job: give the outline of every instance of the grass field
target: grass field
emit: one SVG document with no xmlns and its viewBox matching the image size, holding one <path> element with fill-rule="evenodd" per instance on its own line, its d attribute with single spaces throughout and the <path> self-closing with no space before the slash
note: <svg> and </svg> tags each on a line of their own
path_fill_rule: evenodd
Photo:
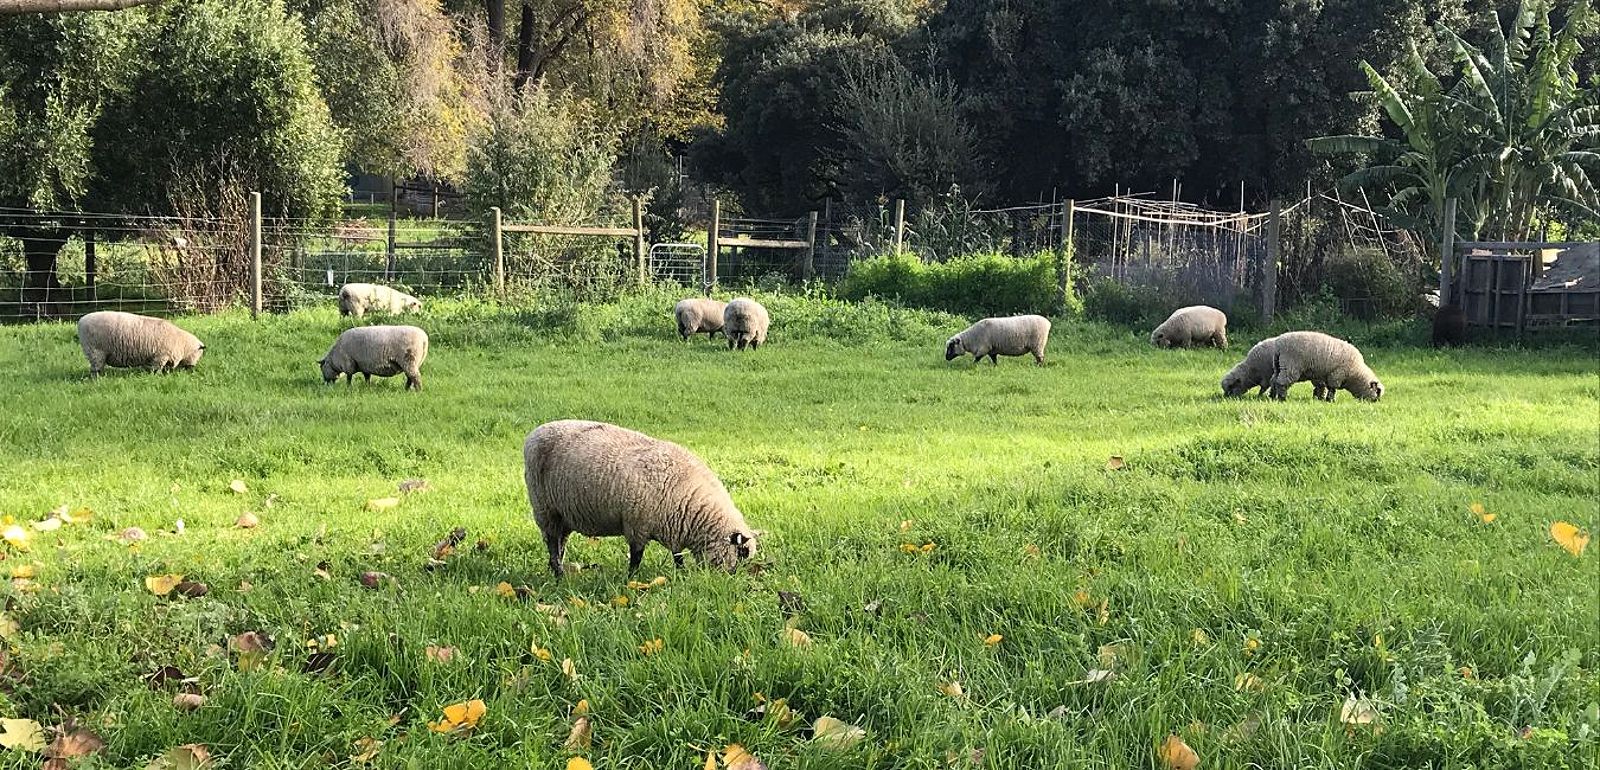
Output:
<svg viewBox="0 0 1600 770">
<path fill-rule="evenodd" d="M 255 321 L 237 313 L 180 320 L 209 344 L 197 371 L 164 376 L 122 372 L 91 382 L 69 324 L 0 328 L 0 510 L 31 534 L 25 550 L 6 545 L 7 597 L 0 716 L 77 723 L 106 741 L 95 767 L 137 767 L 177 744 L 202 743 L 231 767 L 562 767 L 574 752 L 601 768 L 702 768 L 707 750 L 738 742 L 776 768 L 1162 768 L 1159 746 L 1175 733 L 1211 768 L 1596 768 L 1600 756 L 1600 547 L 1574 557 L 1550 538 L 1554 520 L 1600 529 L 1600 380 L 1594 348 L 1433 350 L 1354 337 L 1389 389 L 1382 403 L 1315 403 L 1302 383 L 1285 403 L 1217 398 L 1219 376 L 1262 334 L 1236 330 L 1233 351 L 1154 351 L 1137 331 L 1059 321 L 1046 368 L 1004 358 L 998 368 L 942 360 L 943 340 L 966 322 L 946 315 L 774 296 L 771 345 L 743 355 L 671 332 L 665 294 L 614 305 L 519 311 L 441 300 L 417 320 L 433 337 L 422 393 L 403 392 L 401 383 L 324 387 L 314 365 L 343 324 L 332 308 Z M 677 570 L 654 545 L 638 578 L 667 577 L 664 587 L 628 589 L 622 542 L 575 539 L 568 558 L 599 566 L 554 582 L 523 492 L 520 445 L 533 426 L 563 416 L 612 421 L 687 445 L 719 472 L 753 526 L 765 530 L 759 574 Z M 843 750 L 808 740 L 804 728 L 824 714 L 862 726 L 866 738 Z M 443 735 L 429 730 L 445 706 L 473 698 L 487 706 L 474 731 Z M 210 586 L 202 598 L 156 597 L 145 578 L 174 572 Z M 207 700 L 193 712 L 173 707 L 174 683 L 146 679 L 174 665 Z M 777 591 L 798 594 L 808 647 L 791 643 Z M 441 568 L 424 570 L 432 546 L 458 525 L 468 536 Z M 564 749 L 580 699 L 590 707 L 592 746 Z M 785 699 L 796 720 L 746 718 L 758 695 Z M 46 533 L 30 526 L 61 505 L 93 516 Z M 365 510 L 409 478 L 429 484 L 388 510 Z M 241 656 L 230 639 L 247 631 L 273 638 L 271 651 Z M 0 751 L 0 767 L 37 767 L 37 753 Z M 1344 724 L 1341 707 L 1354 695 L 1371 724 Z M 357 580 L 367 570 L 391 576 L 372 591 Z M 131 546 L 114 538 L 135 525 L 149 537 Z M 431 661 L 427 646 L 456 648 L 451 661 Z M 500 582 L 531 589 L 527 598 L 501 596 Z M 248 510 L 260 526 L 234 526 Z"/>
</svg>

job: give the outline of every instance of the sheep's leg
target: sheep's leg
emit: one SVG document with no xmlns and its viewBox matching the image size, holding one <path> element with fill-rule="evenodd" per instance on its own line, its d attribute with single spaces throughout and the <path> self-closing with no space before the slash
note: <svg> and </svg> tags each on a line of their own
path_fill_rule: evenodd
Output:
<svg viewBox="0 0 1600 770">
<path fill-rule="evenodd" d="M 629 564 L 627 573 L 630 578 L 635 574 L 642 562 L 642 560 L 648 541 L 637 542 L 629 541 Z"/>
<path fill-rule="evenodd" d="M 365 384 L 370 385 L 371 379 L 371 372 L 362 372 L 364 379 Z"/>
<path fill-rule="evenodd" d="M 542 531 L 549 556 L 548 564 L 554 576 L 558 579 L 562 577 L 564 560 L 567 541 L 570 533 L 557 522 Z"/>
<path fill-rule="evenodd" d="M 422 381 L 419 370 L 411 369 L 405 372 L 406 380 L 406 389 L 420 391 L 422 385 Z"/>
<path fill-rule="evenodd" d="M 675 567 L 680 570 L 684 568 L 684 556 L 682 552 L 677 552 L 672 555 Z"/>
<path fill-rule="evenodd" d="M 1045 358 L 1042 351 L 1036 350 L 1032 352 L 1038 366 L 1045 366 Z"/>
<path fill-rule="evenodd" d="M 1212 344 L 1219 349 L 1226 349 L 1228 345 L 1226 334 L 1224 331 L 1219 331 L 1212 337 Z"/>
<path fill-rule="evenodd" d="M 997 352 L 992 351 L 987 355 L 990 359 L 993 366 L 997 366 L 998 362 L 998 356 Z"/>
</svg>

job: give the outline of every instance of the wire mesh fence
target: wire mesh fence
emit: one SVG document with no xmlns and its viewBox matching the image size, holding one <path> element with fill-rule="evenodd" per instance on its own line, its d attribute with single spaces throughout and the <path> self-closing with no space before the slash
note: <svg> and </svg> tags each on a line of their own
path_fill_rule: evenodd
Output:
<svg viewBox="0 0 1600 770">
<path fill-rule="evenodd" d="M 984 253 L 1022 258 L 1045 254 L 1072 254 L 1072 274 L 1079 283 L 1096 280 L 1161 289 L 1170 297 L 1224 306 L 1261 301 L 1270 269 L 1280 305 L 1329 294 L 1356 316 L 1389 311 L 1413 299 L 1436 276 L 1428 248 L 1369 208 L 1328 193 L 1313 193 L 1278 212 L 1276 254 L 1269 253 L 1273 218 L 1269 213 L 1212 210 L 1192 204 L 1139 195 L 980 209 L 954 198 L 902 213 L 887 201 L 854 209 L 832 204 L 813 218 L 741 217 L 720 220 L 717 260 L 699 243 L 646 244 L 642 266 L 630 230 L 605 222 L 501 233 L 501 273 L 497 271 L 491 226 L 483 221 L 441 218 L 375 219 L 352 217 L 331 223 L 272 217 L 260 222 L 263 307 L 278 311 L 331 300 L 345 282 L 381 282 L 420 296 L 485 292 L 503 280 L 507 291 L 557 290 L 579 297 L 604 297 L 638 280 L 641 269 L 647 279 L 701 291 L 713 282 L 736 283 L 778 277 L 840 279 L 855 261 L 899 250 L 931 263 Z M 250 224 L 245 217 L 166 217 L 0 208 L 0 319 L 71 317 L 110 307 L 157 315 L 209 311 L 247 302 L 250 290 Z M 569 234 L 598 225 L 609 238 Z"/>
</svg>

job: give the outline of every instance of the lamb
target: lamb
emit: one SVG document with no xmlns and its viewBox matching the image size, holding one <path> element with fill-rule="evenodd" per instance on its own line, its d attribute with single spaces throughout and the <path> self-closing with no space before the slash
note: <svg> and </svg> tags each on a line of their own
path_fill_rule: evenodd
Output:
<svg viewBox="0 0 1600 770">
<path fill-rule="evenodd" d="M 178 368 L 193 369 L 205 350 L 205 345 L 195 336 L 167 320 L 117 311 L 97 311 L 85 315 L 78 321 L 77 332 L 80 344 L 89 364 L 91 377 L 99 377 L 107 366 L 122 368 L 149 368 L 154 374 Z"/>
<path fill-rule="evenodd" d="M 680 336 L 686 341 L 691 335 L 703 332 L 708 333 L 708 339 L 713 339 L 716 333 L 723 331 L 726 303 L 708 298 L 688 298 L 678 302 L 673 310 Z"/>
<path fill-rule="evenodd" d="M 324 382 L 333 383 L 343 373 L 347 379 L 347 386 L 353 382 L 354 373 L 363 374 L 366 382 L 370 382 L 372 376 L 389 377 L 402 373 L 406 375 L 406 388 L 420 390 L 422 383 L 419 370 L 427 355 L 429 341 L 426 332 L 416 326 L 394 326 L 376 325 L 352 328 L 341 333 L 327 353 L 319 362 Z"/>
<path fill-rule="evenodd" d="M 1175 311 L 1150 334 L 1150 342 L 1159 348 L 1188 347 L 1195 345 L 1208 344 L 1224 350 L 1227 346 L 1226 327 L 1228 318 L 1221 310 L 1203 305 L 1183 307 Z"/>
<path fill-rule="evenodd" d="M 341 315 L 352 315 L 359 318 L 369 311 L 378 311 L 396 315 L 407 312 L 415 312 L 420 310 L 421 302 L 415 297 L 383 285 L 367 283 L 347 283 L 339 290 L 338 301 Z"/>
<path fill-rule="evenodd" d="M 698 457 L 684 447 L 611 424 L 580 420 L 561 420 L 543 424 L 529 434 L 524 445 L 525 479 L 529 503 L 548 550 L 550 570 L 560 578 L 568 536 L 574 531 L 591 537 L 621 535 L 629 546 L 629 575 L 637 570 L 649 541 L 659 542 L 673 553 L 674 562 L 682 568 L 684 549 L 693 553 L 700 562 L 733 572 L 741 559 L 751 558 L 757 549 L 756 533 L 750 529 L 718 477 Z"/>
<path fill-rule="evenodd" d="M 1318 387 L 1317 398 L 1332 402 L 1338 389 L 1345 389 L 1359 399 L 1377 401 L 1383 394 L 1383 387 L 1355 345 L 1319 332 L 1299 331 L 1278 335 L 1273 344 L 1273 372 L 1270 395 L 1277 400 L 1284 400 L 1289 387 L 1297 382 L 1309 380 Z"/>
<path fill-rule="evenodd" d="M 740 350 L 744 350 L 747 344 L 753 350 L 765 343 L 771 319 L 765 307 L 753 299 L 741 297 L 728 302 L 723 311 L 723 332 L 730 350 L 736 347 Z"/>
<path fill-rule="evenodd" d="M 1050 329 L 1050 320 L 1038 315 L 1020 315 L 1010 317 L 982 319 L 947 340 L 945 359 L 949 361 L 964 353 L 972 353 L 977 364 L 986 354 L 997 367 L 997 355 L 1017 356 L 1031 353 L 1040 367 L 1045 364 L 1045 350 Z"/>
</svg>

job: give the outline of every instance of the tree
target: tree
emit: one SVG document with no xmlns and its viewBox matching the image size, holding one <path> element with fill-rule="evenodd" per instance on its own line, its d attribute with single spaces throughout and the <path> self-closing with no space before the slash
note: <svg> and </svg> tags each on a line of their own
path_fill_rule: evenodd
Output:
<svg viewBox="0 0 1600 770">
<path fill-rule="evenodd" d="M 108 11 L 121 10 L 160 1 L 158 0 L 0 0 L 0 15 L 9 15 L 29 13 L 51 13 L 93 11 Z"/>
<path fill-rule="evenodd" d="M 1448 26 L 1440 25 L 1438 35 L 1449 43 L 1456 57 L 1448 88 L 1413 49 L 1398 86 L 1364 61 L 1360 65 L 1394 129 L 1392 134 L 1326 136 L 1309 141 L 1312 150 L 1331 155 L 1365 155 L 1372 160 L 1342 180 L 1347 187 L 1364 188 L 1380 196 L 1389 215 L 1430 242 L 1437 238 L 1446 199 L 1458 199 L 1458 233 L 1469 238 L 1530 239 L 1540 218 L 1557 213 L 1584 220 L 1600 219 L 1600 195 L 1591 175 L 1600 173 L 1600 91 L 1582 86 L 1575 63 L 1594 20 L 1588 5 L 1581 0 L 1566 7 L 1556 28 L 1557 9 L 1547 0 L 1522 0 L 1505 28 L 1495 24 L 1483 47 L 1473 45 Z"/>
</svg>

